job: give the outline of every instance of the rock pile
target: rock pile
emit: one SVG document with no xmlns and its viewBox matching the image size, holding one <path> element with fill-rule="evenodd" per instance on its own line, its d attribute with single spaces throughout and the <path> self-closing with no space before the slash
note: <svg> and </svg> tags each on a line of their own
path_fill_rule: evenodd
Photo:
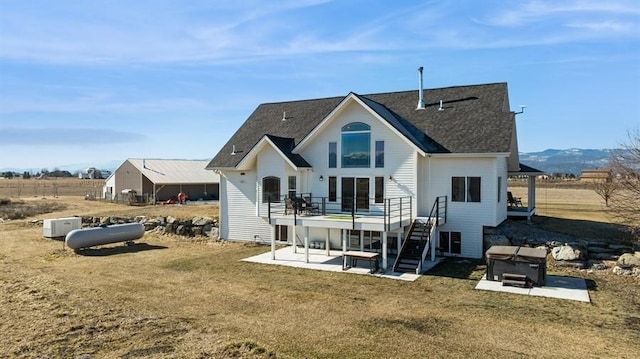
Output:
<svg viewBox="0 0 640 359">
<path fill-rule="evenodd" d="M 110 216 L 108 217 L 82 217 L 83 226 L 88 227 L 96 227 L 102 225 L 108 225 L 130 223 L 136 222 L 144 225 L 146 231 L 153 231 L 164 234 L 173 234 L 190 237 L 199 236 L 204 236 L 218 239 L 219 234 L 217 221 L 213 218 L 200 216 L 189 219 L 180 219 L 172 216 L 164 217 L 154 217 L 138 216 L 133 218 L 127 217 Z"/>
<path fill-rule="evenodd" d="M 578 239 L 571 236 L 543 230 L 525 223 L 519 223 L 507 221 L 499 227 L 485 230 L 484 236 L 486 249 L 492 245 L 509 245 L 545 248 L 553 260 L 553 264 L 557 267 L 563 267 L 592 270 L 605 270 L 613 267 L 612 272 L 619 275 L 627 275 L 640 276 L 640 249 L 630 245 L 608 243 L 603 241 Z"/>
</svg>

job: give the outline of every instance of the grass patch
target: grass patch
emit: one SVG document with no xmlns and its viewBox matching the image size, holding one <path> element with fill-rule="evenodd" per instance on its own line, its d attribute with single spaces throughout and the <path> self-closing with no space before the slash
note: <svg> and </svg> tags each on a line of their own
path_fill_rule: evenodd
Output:
<svg viewBox="0 0 640 359">
<path fill-rule="evenodd" d="M 50 213 L 66 209 L 66 204 L 48 201 L 35 202 L 37 201 L 31 201 L 27 202 L 18 200 L 18 201 L 2 198 L 0 201 L 0 218 L 4 220 L 23 219 L 46 213 Z"/>
<path fill-rule="evenodd" d="M 150 232 L 139 241 L 156 250 L 129 251 L 125 253 L 100 252 L 95 255 L 81 255 L 61 250 L 58 241 L 42 240 L 41 227 L 1 224 L 0 229 L 0 346 L 7 357 L 97 357 L 256 358 L 411 358 L 434 357 L 630 357 L 629 353 L 640 352 L 639 331 L 640 291 L 637 279 L 598 272 L 567 271 L 562 274 L 584 277 L 590 285 L 591 304 L 554 299 L 474 290 L 475 285 L 486 269 L 484 261 L 450 258 L 413 283 L 345 273 L 326 272 L 243 262 L 243 258 L 270 251 L 268 246 L 228 242 L 190 243 Z M 61 217 L 79 213 L 101 216 L 116 215 L 170 215 L 187 218 L 192 215 L 212 215 L 218 210 L 201 206 L 163 206 L 132 208 L 125 206 L 88 201 L 78 198 L 77 202 L 67 201 L 68 209 L 54 214 Z M 576 228 L 591 224 L 577 222 Z M 571 343 L 567 345 L 552 345 L 548 343 Z"/>
</svg>

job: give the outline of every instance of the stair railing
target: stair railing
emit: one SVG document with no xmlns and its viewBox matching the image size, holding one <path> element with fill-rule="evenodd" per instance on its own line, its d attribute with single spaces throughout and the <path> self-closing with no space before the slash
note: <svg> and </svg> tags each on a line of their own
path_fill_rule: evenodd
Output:
<svg viewBox="0 0 640 359">
<path fill-rule="evenodd" d="M 421 274 L 424 263 L 429 253 L 432 248 L 432 243 L 437 227 L 446 223 L 447 215 L 447 196 L 438 196 L 435 200 L 429 215 L 427 222 L 430 228 L 423 251 L 421 255 L 416 274 Z"/>
<path fill-rule="evenodd" d="M 399 265 L 404 253 L 407 251 L 408 245 L 410 241 L 409 239 L 416 225 L 415 221 L 414 221 L 411 226 L 408 233 L 403 242 L 400 251 L 399 251 L 394 264 L 393 269 L 395 271 L 396 271 Z"/>
</svg>

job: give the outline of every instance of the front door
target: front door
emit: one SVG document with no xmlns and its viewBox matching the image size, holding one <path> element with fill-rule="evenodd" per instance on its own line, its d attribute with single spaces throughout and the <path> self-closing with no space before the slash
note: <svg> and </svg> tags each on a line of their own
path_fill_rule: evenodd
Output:
<svg viewBox="0 0 640 359">
<path fill-rule="evenodd" d="M 342 211 L 347 212 L 351 212 L 353 207 L 355 201 L 355 212 L 369 212 L 369 178 L 342 177 Z"/>
</svg>

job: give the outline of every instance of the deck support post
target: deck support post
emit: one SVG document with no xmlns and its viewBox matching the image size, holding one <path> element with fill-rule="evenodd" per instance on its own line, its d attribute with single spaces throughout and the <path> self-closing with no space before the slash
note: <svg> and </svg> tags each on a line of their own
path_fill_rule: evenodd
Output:
<svg viewBox="0 0 640 359">
<path fill-rule="evenodd" d="M 293 253 L 297 253 L 297 244 L 296 240 L 297 236 L 296 231 L 296 226 L 295 222 L 294 222 L 292 234 L 292 247 Z"/>
<path fill-rule="evenodd" d="M 272 227 L 273 229 L 271 239 L 271 259 L 274 260 L 275 260 L 275 254 L 276 244 L 275 244 L 277 229 L 277 225 L 273 225 Z"/>
<path fill-rule="evenodd" d="M 403 232 L 402 228 L 398 230 L 397 235 L 397 255 L 399 256 L 402 246 L 403 236 Z"/>
<path fill-rule="evenodd" d="M 309 227 L 304 227 L 305 229 L 304 239 L 305 257 L 305 263 L 309 263 Z"/>
<path fill-rule="evenodd" d="M 342 250 L 343 264 L 343 268 L 346 268 L 346 262 L 347 260 L 345 255 L 344 257 L 344 254 L 347 250 L 347 230 L 345 229 L 341 229 L 342 235 Z"/>
<path fill-rule="evenodd" d="M 388 264 L 387 251 L 387 233 L 389 233 L 385 231 L 383 232 L 382 233 L 382 267 L 385 272 L 387 269 Z"/>
<path fill-rule="evenodd" d="M 325 245 L 326 253 L 327 256 L 330 256 L 330 228 L 327 228 L 326 237 L 326 241 Z"/>
<path fill-rule="evenodd" d="M 364 251 L 364 231 L 362 230 L 361 229 L 359 235 L 360 247 L 360 251 Z"/>
</svg>

